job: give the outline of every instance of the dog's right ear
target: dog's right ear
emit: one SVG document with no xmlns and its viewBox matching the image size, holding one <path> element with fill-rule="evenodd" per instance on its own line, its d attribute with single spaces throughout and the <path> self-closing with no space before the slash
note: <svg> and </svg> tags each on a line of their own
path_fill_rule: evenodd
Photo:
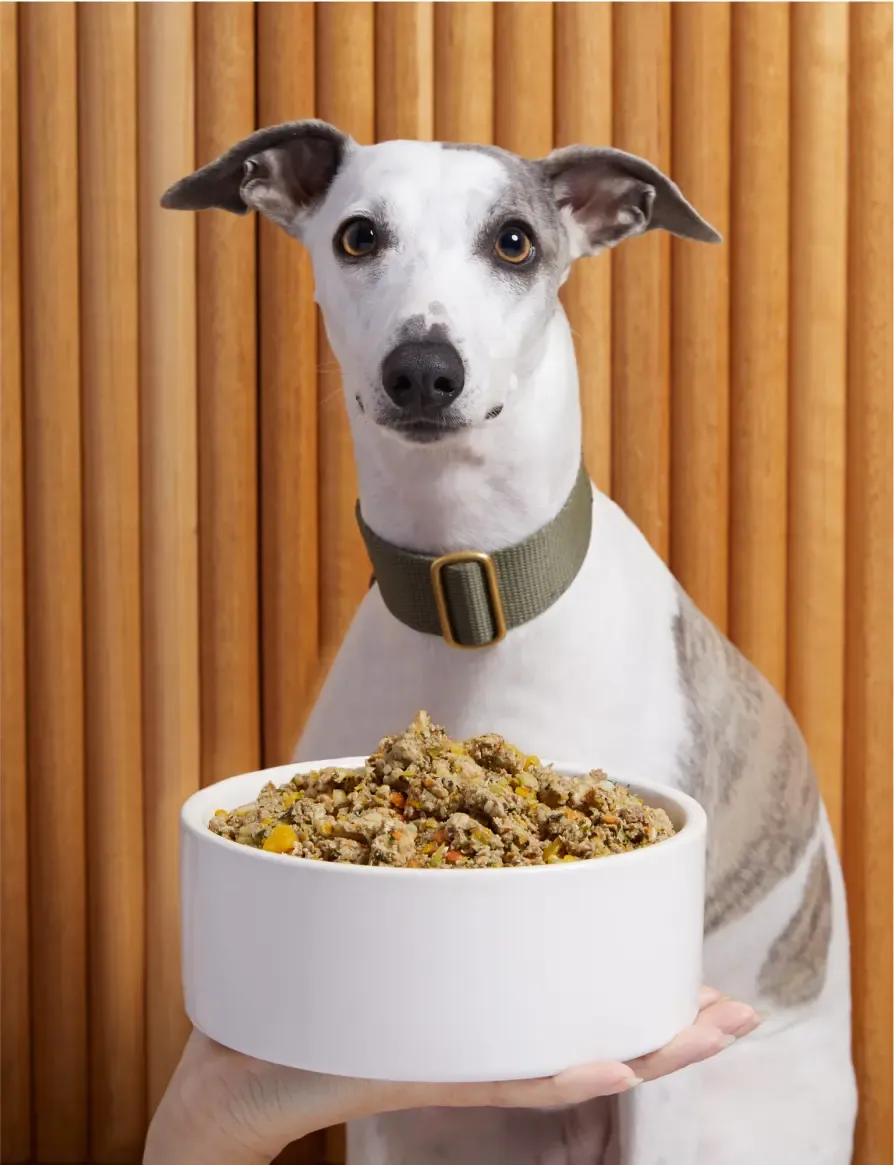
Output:
<svg viewBox="0 0 894 1165">
<path fill-rule="evenodd" d="M 168 189 L 160 201 L 165 209 L 194 210 L 218 208 L 242 215 L 252 208 L 267 216 L 289 233 L 298 237 L 304 220 L 325 194 L 353 143 L 346 135 L 327 123 L 315 120 L 304 120 L 259 130 L 233 147 L 216 160 L 180 180 Z"/>
</svg>

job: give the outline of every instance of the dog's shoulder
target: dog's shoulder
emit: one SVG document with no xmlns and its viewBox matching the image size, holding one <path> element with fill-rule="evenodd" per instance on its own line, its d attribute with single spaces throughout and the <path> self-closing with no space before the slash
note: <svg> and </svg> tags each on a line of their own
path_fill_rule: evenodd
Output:
<svg viewBox="0 0 894 1165">
<path fill-rule="evenodd" d="M 821 809 L 819 789 L 802 734 L 780 694 L 678 586 L 678 609 L 673 628 L 679 680 L 686 711 L 685 743 L 677 759 L 680 785 L 703 804 L 711 819 L 712 842 L 709 855 L 709 889 L 705 928 L 709 931 L 750 910 L 798 866 L 818 828 Z"/>
</svg>

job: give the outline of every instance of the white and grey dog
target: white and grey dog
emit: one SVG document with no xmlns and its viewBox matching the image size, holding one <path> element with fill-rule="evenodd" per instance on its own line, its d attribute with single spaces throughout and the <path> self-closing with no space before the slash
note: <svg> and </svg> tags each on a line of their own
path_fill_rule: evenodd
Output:
<svg viewBox="0 0 894 1165">
<path fill-rule="evenodd" d="M 298 758 L 363 754 L 386 733 L 402 729 L 422 707 L 460 736 L 495 730 L 545 756 L 589 757 L 610 772 L 642 773 L 695 794 L 710 815 L 705 981 L 760 1008 L 767 1017 L 760 1031 L 715 1059 L 615 1099 L 561 1111 L 438 1110 L 383 1116 L 359 1123 L 348 1134 L 351 1165 L 838 1165 L 850 1162 L 856 1099 L 851 1061 L 848 935 L 840 866 L 805 746 L 788 709 L 768 684 L 695 607 L 633 524 L 580 474 L 581 422 L 576 363 L 569 327 L 557 295 L 573 261 L 655 228 L 707 243 L 719 240 L 668 179 L 644 160 L 609 149 L 571 147 L 532 162 L 495 148 L 397 141 L 362 147 L 324 122 L 304 121 L 260 131 L 168 191 L 162 205 L 178 209 L 258 210 L 308 247 L 329 339 L 341 366 L 359 476 L 362 524 L 379 580 L 362 602 L 299 743 Z M 462 563 L 440 608 L 428 568 L 440 556 L 469 549 L 494 558 Z M 558 552 L 532 554 L 530 578 L 500 552 L 526 546 L 542 529 L 557 529 Z M 548 998 L 587 988 L 557 961 L 555 983 L 536 985 Z M 582 488 L 586 491 L 585 539 L 576 558 L 581 526 L 558 528 Z M 507 606 L 509 633 L 502 635 L 502 583 L 537 592 Z M 483 590 L 461 613 L 480 565 Z M 486 645 L 460 651 L 444 638 Z M 488 561 L 499 563 L 491 590 Z"/>
</svg>

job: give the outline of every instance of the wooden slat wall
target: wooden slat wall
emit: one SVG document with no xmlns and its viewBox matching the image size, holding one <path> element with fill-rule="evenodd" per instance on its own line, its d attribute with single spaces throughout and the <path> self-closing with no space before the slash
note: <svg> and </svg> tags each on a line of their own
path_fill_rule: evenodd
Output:
<svg viewBox="0 0 894 1165">
<path fill-rule="evenodd" d="M 140 535 L 139 308 L 137 174 L 136 5 L 123 3 L 88 5 L 78 14 L 79 152 L 90 163 L 79 167 L 81 273 L 81 406 L 83 425 L 83 502 L 88 891 L 89 915 L 90 1121 L 93 1158 L 108 1165 L 131 1158 L 139 1149 L 145 1122 L 145 914 L 143 812 Z"/>
<path fill-rule="evenodd" d="M 21 312 L 19 121 L 19 54 L 16 7 L 10 4 L 0 7 L 0 155 L 5 159 L 0 171 L 0 463 L 0 722 L 0 768 L 2 772 L 2 810 L 0 814 L 0 910 L 3 916 L 0 931 L 0 1094 L 4 1098 L 0 1134 L 0 1157 L 6 1163 L 27 1160 L 31 1146 L 31 1066 L 28 856 L 27 832 L 22 828 L 28 809 L 27 784 L 23 451 Z"/>
<path fill-rule="evenodd" d="M 577 269 L 563 292 L 579 353 L 587 460 L 595 480 L 627 509 L 698 602 L 789 698 L 811 747 L 845 866 L 853 930 L 855 1052 L 863 1090 L 856 1165 L 891 1161 L 892 21 L 890 4 L 360 3 L 343 4 L 3 4 L 0 8 L 2 471 L 2 1162 L 137 1163 L 147 1114 L 155 1106 L 188 1032 L 180 1005 L 176 809 L 200 783 L 287 758 L 318 682 L 368 584 L 368 564 L 353 522 L 355 475 L 339 377 L 314 304 L 309 262 L 299 246 L 266 223 L 226 216 L 165 215 L 157 199 L 168 184 L 257 126 L 313 115 L 333 120 L 363 142 L 402 137 L 493 142 L 533 156 L 576 141 L 617 144 L 663 166 L 727 240 L 722 248 L 696 248 L 651 235 Z M 343 1161 L 344 1137 L 337 1129 L 286 1150 L 290 1165 Z"/>
<path fill-rule="evenodd" d="M 194 166 L 196 64 L 193 4 L 176 2 L 138 6 L 138 140 L 140 280 L 141 510 L 142 536 L 145 838 L 146 846 L 146 983 L 147 1095 L 150 1110 L 156 1106 L 180 1054 L 188 1029 L 180 1005 L 176 813 L 181 802 L 200 785 L 198 493 L 196 254 L 196 217 L 167 214 L 158 207 L 159 192 Z"/>
<path fill-rule="evenodd" d="M 892 607 L 892 313 L 892 7 L 886 3 L 849 5 L 850 36 L 847 318 L 848 368 L 847 389 L 845 719 L 843 830 L 845 865 L 852 932 L 856 1065 L 862 1085 L 862 1110 L 858 1129 L 856 1162 L 863 1165 L 894 1160 L 891 1111 L 892 1010 L 891 959 L 892 682 L 891 677 Z"/>
<path fill-rule="evenodd" d="M 81 326 L 79 304 L 79 191 L 77 17 L 74 3 L 22 5 L 19 11 L 20 95 L 22 374 L 25 532 L 28 814 L 20 827 L 27 829 L 30 915 L 33 1151 L 40 1160 L 66 1162 L 83 1160 L 87 1152 L 89 1111 L 86 846 L 82 498 Z"/>
<path fill-rule="evenodd" d="M 756 664 L 781 693 L 785 693 L 787 578 L 786 562 L 788 451 L 789 136 L 790 5 L 772 2 L 741 2 L 732 4 L 731 84 L 732 88 L 730 255 L 730 481 L 729 630 L 734 641 Z"/>
</svg>

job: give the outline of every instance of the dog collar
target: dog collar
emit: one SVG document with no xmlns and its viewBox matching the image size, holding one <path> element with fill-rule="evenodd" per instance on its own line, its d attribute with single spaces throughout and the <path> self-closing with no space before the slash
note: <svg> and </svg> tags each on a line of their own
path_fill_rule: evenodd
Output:
<svg viewBox="0 0 894 1165">
<path fill-rule="evenodd" d="M 508 631 L 538 617 L 568 589 L 581 568 L 589 546 L 592 520 L 592 488 L 583 463 L 569 498 L 554 519 L 522 542 L 490 554 L 468 549 L 435 557 L 402 549 L 383 540 L 366 525 L 357 502 L 356 517 L 373 566 L 375 581 L 387 608 L 399 621 L 419 632 L 441 636 L 451 646 L 467 649 L 490 647 L 501 641 Z"/>
</svg>

